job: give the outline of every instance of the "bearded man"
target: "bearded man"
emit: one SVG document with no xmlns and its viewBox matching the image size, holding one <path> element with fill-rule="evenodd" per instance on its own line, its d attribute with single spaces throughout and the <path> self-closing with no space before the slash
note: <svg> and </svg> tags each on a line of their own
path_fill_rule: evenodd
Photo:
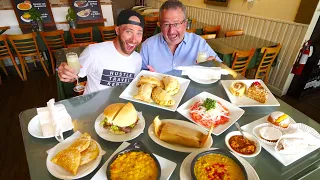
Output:
<svg viewBox="0 0 320 180">
<path fill-rule="evenodd" d="M 82 52 L 79 58 L 79 61 L 82 67 L 78 75 L 75 74 L 73 69 L 65 62 L 60 65 L 58 69 L 58 74 L 61 81 L 66 82 L 74 82 L 78 76 L 83 77 L 87 76 L 87 81 L 84 94 L 90 93 L 111 87 L 130 83 L 133 79 L 140 71 L 142 64 L 141 56 L 135 50 L 137 46 L 141 43 L 143 35 L 144 19 L 141 15 L 134 11 L 130 10 L 122 10 L 117 19 L 117 25 L 115 29 L 117 36 L 114 40 L 90 45 Z"/>
</svg>

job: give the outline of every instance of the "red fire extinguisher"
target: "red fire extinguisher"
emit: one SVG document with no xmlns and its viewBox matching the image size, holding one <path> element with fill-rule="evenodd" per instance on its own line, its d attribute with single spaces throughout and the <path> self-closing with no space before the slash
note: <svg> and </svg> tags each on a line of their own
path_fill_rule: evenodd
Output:
<svg viewBox="0 0 320 180">
<path fill-rule="evenodd" d="M 296 61 L 292 69 L 291 73 L 295 74 L 296 75 L 301 75 L 301 74 L 306 63 L 309 57 L 312 55 L 313 51 L 313 46 L 311 46 L 311 40 L 307 41 L 306 41 L 300 51 Z"/>
</svg>

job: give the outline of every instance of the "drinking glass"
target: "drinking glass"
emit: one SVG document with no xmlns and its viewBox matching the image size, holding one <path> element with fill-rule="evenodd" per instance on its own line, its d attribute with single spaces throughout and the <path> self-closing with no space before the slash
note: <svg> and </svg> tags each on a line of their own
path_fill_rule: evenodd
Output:
<svg viewBox="0 0 320 180">
<path fill-rule="evenodd" d="M 74 52 L 70 52 L 66 54 L 67 62 L 69 66 L 73 69 L 75 74 L 78 75 L 80 71 L 80 64 L 78 59 L 78 55 Z M 80 84 L 77 76 L 76 81 L 77 79 L 77 83 L 76 86 L 72 89 L 76 92 L 81 92 L 83 91 L 85 87 L 81 85 Z"/>
<path fill-rule="evenodd" d="M 197 59 L 197 63 L 205 62 L 207 60 L 208 56 L 208 54 L 206 50 L 201 50 L 199 51 L 198 52 Z"/>
</svg>

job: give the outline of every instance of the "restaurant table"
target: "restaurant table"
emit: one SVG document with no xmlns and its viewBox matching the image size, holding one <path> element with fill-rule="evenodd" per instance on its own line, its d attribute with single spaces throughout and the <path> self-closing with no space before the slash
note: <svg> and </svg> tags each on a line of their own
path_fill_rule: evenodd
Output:
<svg viewBox="0 0 320 180">
<path fill-rule="evenodd" d="M 252 68 L 259 64 L 263 54 L 263 52 L 260 52 L 262 47 L 267 47 L 276 46 L 278 43 L 270 41 L 256 37 L 248 35 L 242 35 L 240 36 L 226 37 L 207 40 L 206 39 L 207 42 L 210 46 L 218 55 L 224 63 L 230 67 L 231 67 L 233 59 L 232 58 L 232 54 L 235 50 L 244 51 L 250 51 L 250 49 L 255 48 L 255 53 L 248 66 L 248 68 Z M 276 62 L 275 60 L 274 65 Z"/>
<path fill-rule="evenodd" d="M 68 137 L 77 131 L 83 132 L 88 132 L 101 146 L 106 153 L 103 157 L 97 169 L 82 179 L 90 179 L 101 167 L 118 147 L 122 143 L 109 142 L 99 137 L 94 128 L 94 124 L 96 119 L 103 111 L 105 107 L 113 103 L 122 102 L 128 102 L 118 97 L 126 87 L 124 85 L 115 87 L 90 94 L 76 97 L 57 102 L 59 104 L 64 104 L 68 112 L 72 117 L 75 130 L 64 133 L 64 138 Z M 300 173 L 307 174 L 316 166 L 320 166 L 319 163 L 320 158 L 319 149 L 313 152 L 288 166 L 284 166 L 263 148 L 258 156 L 251 158 L 245 158 L 253 167 L 259 176 L 261 180 L 268 179 L 276 180 L 293 179 L 297 179 Z M 47 150 L 51 149 L 58 143 L 55 138 L 45 139 L 39 139 L 31 136 L 28 132 L 28 123 L 36 114 L 36 108 L 31 108 L 20 113 L 19 118 L 30 175 L 31 179 L 37 180 L 56 179 L 49 172 L 46 167 Z M 142 111 L 146 124 L 144 132 L 135 139 L 128 142 L 132 142 L 138 140 L 142 141 L 148 148 L 152 152 L 178 164 L 170 178 L 174 180 L 179 179 L 180 167 L 182 162 L 188 154 L 167 149 L 155 143 L 148 135 L 148 129 L 156 115 L 159 115 L 160 119 L 181 119 L 189 122 L 186 118 L 176 112 L 172 112 L 139 103 L 132 102 L 137 111 Z M 280 107 L 252 107 L 242 108 L 246 111 L 243 116 L 237 121 L 241 126 L 247 124 L 267 115 L 274 111 L 280 111 L 287 112 L 297 122 L 306 124 L 312 127 L 319 132 L 320 126 L 318 123 L 279 99 L 276 99 L 280 102 Z M 201 85 L 191 81 L 180 103 L 180 105 L 201 92 L 206 91 L 227 100 L 229 100 L 219 80 L 218 82 L 210 85 Z M 218 136 L 212 135 L 213 141 L 212 147 L 227 149 L 224 139 L 229 132 L 236 130 L 236 128 L 233 124 L 228 130 Z M 223 80 L 232 79 L 243 79 L 243 77 L 237 74 L 221 63 L 211 61 L 202 64 L 206 66 L 219 66 L 229 71 L 232 75 L 222 76 Z M 182 71 L 174 71 L 169 74 L 179 75 Z"/>
</svg>

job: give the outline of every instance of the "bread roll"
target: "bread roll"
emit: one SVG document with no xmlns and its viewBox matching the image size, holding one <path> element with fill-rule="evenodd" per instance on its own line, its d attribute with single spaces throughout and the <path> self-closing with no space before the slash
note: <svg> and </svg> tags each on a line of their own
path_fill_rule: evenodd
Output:
<svg viewBox="0 0 320 180">
<path fill-rule="evenodd" d="M 235 96 L 242 96 L 244 95 L 246 90 L 246 85 L 242 82 L 236 81 L 232 83 L 230 89 L 229 89 L 232 95 L 233 94 Z"/>
<path fill-rule="evenodd" d="M 268 116 L 268 122 L 269 122 L 277 126 L 279 126 L 283 128 L 287 128 L 289 126 L 290 122 L 289 117 L 288 115 L 284 113 L 279 111 L 276 111 L 272 113 Z"/>
</svg>

